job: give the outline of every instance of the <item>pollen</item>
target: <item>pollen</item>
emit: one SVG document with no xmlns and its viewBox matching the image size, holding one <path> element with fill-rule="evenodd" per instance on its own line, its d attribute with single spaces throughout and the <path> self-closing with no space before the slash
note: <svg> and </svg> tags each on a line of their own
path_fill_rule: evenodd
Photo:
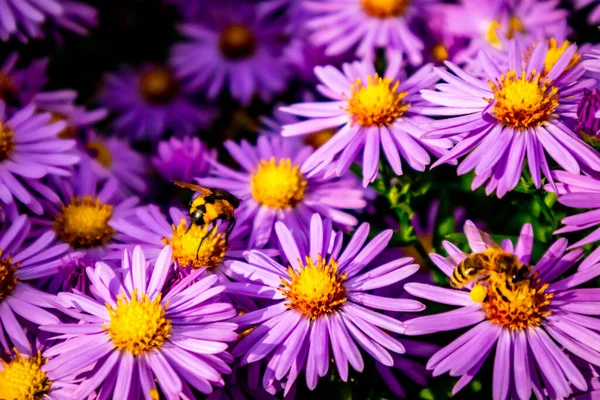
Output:
<svg viewBox="0 0 600 400">
<path fill-rule="evenodd" d="M 140 95 L 149 103 L 158 105 L 170 103 L 179 93 L 179 87 L 174 76 L 167 67 L 156 67 L 142 74 L 140 81 Z"/>
<path fill-rule="evenodd" d="M 498 34 L 497 30 L 502 28 L 500 21 L 495 20 L 490 23 L 485 33 L 485 38 L 489 44 L 497 48 L 502 48 L 502 43 Z M 513 39 L 518 31 L 520 34 L 525 32 L 524 28 L 519 18 L 513 16 L 509 20 L 508 24 L 508 28 L 506 32 L 506 39 Z"/>
<path fill-rule="evenodd" d="M 6 99 L 16 92 L 17 88 L 15 84 L 10 80 L 8 76 L 1 71 L 0 72 L 0 99 Z"/>
<path fill-rule="evenodd" d="M 529 75 L 524 72 L 518 77 L 515 70 L 512 70 L 495 82 L 488 82 L 494 94 L 493 113 L 497 119 L 506 125 L 519 130 L 537 126 L 547 122 L 559 104 L 558 88 L 553 85 L 547 78 L 543 78 L 538 72 L 532 71 Z"/>
<path fill-rule="evenodd" d="M 376 74 L 367 77 L 367 85 L 363 87 L 363 83 L 359 77 L 352 85 L 351 90 L 352 97 L 348 100 L 348 106 L 347 111 L 351 116 L 353 122 L 362 126 L 387 126 L 393 123 L 396 119 L 400 117 L 410 108 L 410 104 L 403 103 L 408 92 L 398 92 L 399 81 L 393 81 L 388 78 L 382 78 Z"/>
<path fill-rule="evenodd" d="M 298 263 L 301 268 L 297 271 L 288 266 L 288 274 L 292 281 L 281 278 L 282 285 L 279 290 L 284 294 L 288 301 L 286 305 L 291 308 L 297 310 L 307 317 L 314 319 L 324 315 L 332 313 L 341 305 L 346 301 L 346 292 L 343 284 L 346 278 L 346 274 L 338 274 L 338 262 L 334 260 L 327 261 L 319 255 L 316 265 L 311 257 L 307 256 L 305 265 L 298 259 Z"/>
<path fill-rule="evenodd" d="M 259 204 L 276 209 L 286 209 L 294 206 L 304 199 L 307 181 L 299 171 L 300 165 L 293 165 L 289 158 L 276 160 L 273 156 L 268 160 L 261 160 L 256 170 L 251 177 L 251 188 L 252 196 Z"/>
<path fill-rule="evenodd" d="M 164 238 L 162 239 L 164 243 L 172 247 L 173 257 L 181 267 L 190 267 L 196 269 L 205 267 L 211 268 L 221 263 L 223 260 L 228 247 L 226 243 L 226 234 L 218 232 L 218 225 L 209 230 L 209 226 L 200 226 L 192 224 L 188 231 L 186 219 L 182 219 L 178 226 L 172 225 L 173 234 L 170 239 Z"/>
<path fill-rule="evenodd" d="M 486 314 L 487 319 L 494 323 L 502 325 L 512 330 L 523 330 L 530 327 L 540 326 L 542 319 L 552 314 L 548 307 L 553 296 L 553 293 L 546 293 L 549 283 L 541 284 L 536 272 L 528 279 L 518 283 L 515 289 L 511 291 L 506 288 L 506 275 L 499 273 L 492 273 L 488 279 L 487 296 L 483 302 L 482 307 Z"/>
<path fill-rule="evenodd" d="M 89 155 L 96 159 L 100 164 L 106 168 L 109 168 L 112 164 L 112 156 L 110 150 L 101 142 L 97 141 L 93 141 L 86 144 L 86 148 Z"/>
<path fill-rule="evenodd" d="M 91 196 L 82 197 L 73 197 L 68 205 L 63 204 L 60 214 L 55 218 L 54 229 L 57 234 L 64 242 L 69 243 L 74 249 L 86 249 L 103 246 L 109 242 L 115 233 L 114 229 L 109 225 L 109 221 L 113 213 L 113 209 L 112 205 L 102 203 L 99 198 L 94 198 Z"/>
<path fill-rule="evenodd" d="M 15 148 L 16 143 L 15 142 L 14 133 L 10 127 L 6 124 L 3 124 L 0 120 L 0 161 L 3 161 L 10 157 L 13 152 Z"/>
<path fill-rule="evenodd" d="M 0 301 L 10 295 L 14 289 L 17 283 L 18 279 L 16 275 L 16 272 L 20 265 L 20 263 L 13 263 L 12 256 L 5 256 L 0 259 Z M 2 250 L 0 250 L 0 257 L 2 254 Z"/>
<path fill-rule="evenodd" d="M 107 304 L 110 320 L 109 325 L 105 329 L 110 337 L 115 348 L 137 356 L 161 347 L 170 335 L 171 323 L 166 317 L 166 310 L 167 304 L 161 305 L 161 294 L 151 301 L 147 293 L 138 297 L 138 290 L 135 288 L 130 299 L 123 293 L 117 297 L 117 307 L 113 308 Z"/>
<path fill-rule="evenodd" d="M 544 63 L 544 75 L 547 75 L 552 69 L 556 63 L 564 53 L 571 44 L 569 41 L 564 41 L 560 48 L 557 43 L 556 39 L 552 38 L 548 40 L 548 49 Z M 580 58 L 579 54 L 575 53 L 572 57 L 569 63 L 565 69 L 566 71 L 572 68 L 579 62 Z"/>
<path fill-rule="evenodd" d="M 219 47 L 222 54 L 229 59 L 235 60 L 247 58 L 254 54 L 256 50 L 257 44 L 255 36 L 251 30 L 242 25 L 230 25 L 223 30 L 219 38 Z"/>
<path fill-rule="evenodd" d="M 382 19 L 387 18 L 399 17 L 405 13 L 410 3 L 410 0 L 362 0 L 362 7 L 365 12 L 371 16 Z"/>
<path fill-rule="evenodd" d="M 9 362 L 0 359 L 3 369 L 0 373 L 0 392 L 2 399 L 21 400 L 40 400 L 46 398 L 51 388 L 52 383 L 41 368 L 45 364 L 47 360 L 42 357 L 39 351 L 36 356 L 26 358 L 19 354 L 15 349 L 16 356 Z"/>
</svg>

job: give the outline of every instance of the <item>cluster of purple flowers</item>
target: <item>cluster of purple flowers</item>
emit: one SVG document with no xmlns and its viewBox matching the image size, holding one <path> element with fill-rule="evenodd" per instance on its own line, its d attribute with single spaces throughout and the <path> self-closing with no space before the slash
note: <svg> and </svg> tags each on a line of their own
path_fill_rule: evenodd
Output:
<svg viewBox="0 0 600 400">
<path fill-rule="evenodd" d="M 16 51 L 0 62 L 0 400 L 140 399 L 294 399 L 297 389 L 314 390 L 324 382 L 348 382 L 368 369 L 376 371 L 392 396 L 407 397 L 404 380 L 425 386 L 430 378 L 445 374 L 457 378 L 452 395 L 471 384 L 487 361 L 494 365 L 484 399 L 596 398 L 600 363 L 600 197 L 600 48 L 577 37 L 568 23 L 570 12 L 588 12 L 590 25 L 600 22 L 600 1 L 575 0 L 568 10 L 556 0 L 263 0 L 163 0 L 178 12 L 179 42 L 173 43 L 167 58 L 107 73 L 94 100 L 83 107 L 75 89 L 50 90 L 47 58 L 25 63 Z M 470 190 L 502 199 L 516 191 L 539 196 L 546 215 L 554 198 L 565 217 L 540 244 L 535 225 L 522 223 L 520 235 L 496 241 L 463 215 L 470 210 L 456 209 L 453 218 L 464 244 L 434 240 L 439 199 L 427 206 L 422 227 L 409 202 L 420 194 L 409 185 L 443 164 L 458 175 L 470 175 Z M 66 31 L 85 36 L 97 26 L 97 9 L 78 0 L 0 0 L 0 43 L 62 38 Z M 226 191 L 240 200 L 234 217 L 222 222 L 199 220 L 186 204 L 197 196 L 172 184 L 172 180 Z M 210 129 L 225 114 L 223 105 L 238 107 L 231 124 L 253 132 L 245 136 Z M 461 330 L 450 343 L 409 337 Z M 253 120 L 252 106 L 273 111 Z"/>
</svg>

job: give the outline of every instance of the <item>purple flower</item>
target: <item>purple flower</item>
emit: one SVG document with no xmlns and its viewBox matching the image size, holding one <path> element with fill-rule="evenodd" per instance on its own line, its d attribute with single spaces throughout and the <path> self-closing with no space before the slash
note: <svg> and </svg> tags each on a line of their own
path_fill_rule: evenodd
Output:
<svg viewBox="0 0 600 400">
<path fill-rule="evenodd" d="M 545 152 L 564 169 L 577 175 L 583 167 L 600 170 L 600 155 L 576 136 L 570 127 L 576 117 L 576 107 L 583 93 L 582 89 L 593 84 L 592 80 L 579 80 L 585 71 L 579 66 L 571 63 L 577 47 L 571 44 L 562 54 L 547 73 L 543 73 L 549 56 L 548 43 L 544 41 L 538 43 L 528 61 L 524 64 L 518 43 L 513 40 L 509 46 L 507 69 L 500 70 L 490 59 L 486 52 L 481 52 L 478 61 L 487 76 L 487 80 L 474 77 L 450 62 L 445 64 L 453 73 L 437 68 L 438 75 L 447 83 L 438 85 L 438 91 L 423 90 L 421 96 L 438 106 L 421 109 L 424 114 L 450 117 L 430 123 L 431 131 L 424 137 L 437 138 L 453 138 L 458 141 L 454 148 L 439 159 L 433 166 L 453 161 L 462 156 L 468 154 L 457 169 L 458 174 L 464 174 L 475 169 L 476 176 L 472 184 L 473 189 L 480 187 L 487 181 L 486 194 L 496 191 L 499 198 L 517 186 L 526 159 L 535 186 L 540 188 L 542 172 L 548 180 L 552 180 Z"/>
<path fill-rule="evenodd" d="M 224 144 L 230 154 L 244 171 L 235 171 L 221 164 L 214 163 L 209 177 L 197 179 L 200 184 L 209 187 L 224 189 L 235 195 L 242 201 L 236 215 L 238 224 L 252 226 L 249 241 L 249 247 L 264 247 L 274 236 L 273 228 L 276 221 L 283 221 L 290 229 L 299 230 L 308 227 L 311 215 L 315 212 L 332 220 L 337 227 L 348 228 L 357 224 L 358 219 L 342 210 L 359 210 L 365 206 L 364 191 L 355 180 L 348 176 L 340 178 L 332 177 L 325 177 L 323 173 L 308 175 L 300 172 L 300 167 L 314 150 L 309 146 L 298 146 L 280 137 L 270 136 L 260 136 L 255 147 L 244 140 L 239 144 L 229 141 Z"/>
<path fill-rule="evenodd" d="M 585 8 L 589 6 L 591 10 L 587 18 L 588 24 L 592 25 L 596 25 L 600 24 L 600 0 L 572 0 L 575 4 L 575 8 L 578 10 Z"/>
<path fill-rule="evenodd" d="M 173 46 L 171 61 L 178 78 L 183 80 L 189 90 L 202 91 L 210 99 L 214 99 L 227 87 L 231 97 L 246 105 L 250 103 L 256 93 L 262 100 L 268 101 L 275 94 L 285 90 L 288 73 L 281 60 L 283 49 L 282 36 L 284 28 L 278 19 L 270 19 L 260 12 L 260 7 L 246 2 L 226 0 L 222 1 L 209 0 L 203 11 L 204 18 L 197 22 L 182 25 L 181 32 L 189 41 Z"/>
<path fill-rule="evenodd" d="M 213 111 L 192 101 L 185 91 L 186 87 L 179 82 L 168 67 L 147 65 L 138 70 L 134 70 L 128 67 L 124 67 L 117 73 L 108 75 L 105 81 L 105 87 L 100 99 L 102 104 L 115 114 L 114 129 L 123 136 L 127 136 L 134 140 L 148 139 L 157 141 L 169 131 L 178 136 L 190 135 L 211 122 L 214 116 Z"/>
<path fill-rule="evenodd" d="M 97 388 L 107 399 L 115 396 L 126 399 L 148 398 L 156 396 L 156 381 L 167 399 L 194 398 L 190 387 L 204 393 L 211 393 L 213 384 L 221 387 L 224 383 L 221 375 L 232 372 L 226 363 L 232 360 L 226 351 L 229 342 L 237 340 L 236 325 L 225 321 L 236 314 L 232 306 L 219 300 L 224 287 L 215 285 L 217 279 L 214 275 L 197 280 L 202 270 L 197 271 L 171 289 L 166 289 L 165 284 L 171 265 L 171 248 L 166 246 L 153 265 L 149 265 L 141 249 L 137 246 L 132 253 L 124 252 L 121 267 L 117 272 L 101 262 L 86 270 L 91 284 L 92 296 L 75 293 L 58 293 L 59 300 L 66 306 L 65 311 L 79 323 L 47 324 L 41 328 L 45 331 L 57 333 L 67 340 L 43 352 L 43 356 L 50 359 L 45 366 L 47 373 L 59 378 L 84 373 L 86 377 L 73 394 L 73 398 L 84 399 Z"/>
<path fill-rule="evenodd" d="M 32 349 L 25 328 L 29 331 L 34 330 L 41 324 L 54 324 L 59 322 L 58 318 L 46 309 L 54 308 L 52 303 L 54 296 L 42 292 L 25 282 L 31 280 L 49 277 L 59 272 L 63 263 L 63 259 L 67 257 L 69 249 L 68 245 L 56 243 L 54 232 L 46 232 L 35 239 L 31 238 L 31 223 L 26 216 L 18 216 L 7 229 L 3 229 L 0 233 L 0 346 L 5 350 L 11 350 L 13 347 L 23 354 L 31 354 Z"/>
<path fill-rule="evenodd" d="M 21 68 L 17 67 L 20 57 L 18 53 L 11 53 L 4 61 L 0 69 L 0 102 L 7 103 L 17 103 L 22 106 L 28 105 L 33 98 L 47 83 L 46 73 L 48 62 L 47 58 L 36 60 L 26 66 Z"/>
<path fill-rule="evenodd" d="M 49 192 L 47 206 L 51 218 L 37 221 L 42 229 L 54 231 L 60 241 L 69 245 L 71 249 L 84 253 L 96 260 L 104 256 L 108 244 L 119 241 L 119 235 L 111 225 L 112 221 L 132 216 L 138 201 L 137 197 L 123 198 L 118 182 L 114 179 L 100 180 L 93 170 L 91 159 L 86 157 L 81 162 L 72 177 L 53 180 L 49 184 L 56 189 L 56 193 Z"/>
<path fill-rule="evenodd" d="M 119 184 L 119 189 L 124 196 L 129 195 L 140 195 L 146 193 L 148 189 L 148 163 L 146 157 L 132 148 L 131 144 L 127 140 L 114 137 L 104 137 L 99 135 L 95 132 L 91 130 L 87 132 L 85 140 L 82 144 L 84 154 L 92 160 L 91 165 L 94 172 L 102 179 L 115 179 Z"/>
<path fill-rule="evenodd" d="M 69 0 L 7 0 L 0 3 L 0 13 L 3 17 L 0 21 L 0 39 L 7 42 L 12 36 L 25 43 L 30 38 L 44 38 L 43 26 L 47 23 L 80 34 L 87 34 L 88 28 L 96 25 L 97 13 L 96 9 L 81 2 Z"/>
<path fill-rule="evenodd" d="M 584 94 L 577 108 L 577 117 L 578 121 L 576 128 L 579 132 L 583 140 L 596 149 L 600 149 L 600 89 L 595 89 L 591 90 L 585 89 Z"/>
<path fill-rule="evenodd" d="M 47 176 L 67 176 L 71 174 L 71 166 L 80 161 L 74 150 L 76 144 L 74 140 L 62 140 L 57 136 L 67 125 L 63 122 L 52 123 L 52 116 L 48 113 L 36 113 L 36 109 L 32 104 L 17 112 L 9 119 L 5 119 L 3 107 L 0 102 L 0 200 L 5 203 L 12 203 L 16 199 L 25 205 L 36 214 L 41 214 L 43 210 L 39 198 L 56 197 L 51 190 L 40 182 L 40 178 Z"/>
<path fill-rule="evenodd" d="M 562 234 L 586 229 L 598 226 L 596 230 L 571 246 L 573 248 L 596 242 L 600 239 L 600 174 L 580 175 L 570 173 L 562 171 L 553 171 L 553 176 L 557 181 L 555 188 L 550 185 L 545 185 L 546 190 L 551 191 L 559 195 L 558 202 L 568 207 L 579 209 L 591 209 L 588 211 L 566 217 L 561 221 L 565 226 L 554 232 L 557 234 Z"/>
<path fill-rule="evenodd" d="M 333 101 L 295 104 L 281 109 L 287 112 L 309 118 L 309 120 L 284 126 L 282 134 L 286 136 L 302 135 L 328 129 L 341 127 L 333 137 L 309 157 L 301 168 L 301 173 L 327 168 L 338 175 L 345 173 L 363 149 L 363 186 L 375 180 L 378 174 L 381 147 L 393 171 L 400 176 L 403 172 L 401 158 L 413 169 L 423 171 L 431 161 L 427 149 L 439 157 L 445 148 L 451 147 L 452 143 L 446 139 L 425 140 L 421 137 L 427 132 L 421 127 L 430 121 L 419 114 L 424 103 L 419 93 L 421 89 L 431 87 L 438 80 L 431 65 L 427 65 L 402 82 L 397 78 L 400 71 L 400 58 L 391 58 L 383 78 L 379 76 L 371 62 L 355 62 L 351 64 L 344 64 L 341 71 L 331 66 L 315 68 L 315 73 L 323 84 L 317 86 L 318 91 Z"/>
<path fill-rule="evenodd" d="M 512 281 L 496 264 L 486 279 L 470 282 L 465 289 L 458 290 L 417 283 L 406 284 L 405 289 L 411 294 L 431 301 L 461 307 L 448 312 L 417 318 L 404 322 L 406 335 L 419 335 L 472 327 L 465 333 L 431 357 L 427 364 L 434 376 L 446 373 L 460 378 L 453 390 L 455 394 L 472 380 L 495 346 L 496 350 L 493 379 L 493 399 L 500 400 L 509 398 L 529 399 L 533 391 L 539 398 L 568 398 L 573 392 L 571 385 L 580 391 L 586 390 L 587 384 L 582 374 L 570 359 L 570 353 L 596 365 L 600 364 L 600 355 L 595 344 L 600 341 L 599 320 L 593 317 L 598 306 L 598 289 L 575 289 L 600 275 L 600 251 L 596 251 L 581 263 L 577 271 L 565 278 L 560 279 L 583 255 L 583 248 L 565 254 L 568 243 L 564 238 L 555 242 L 535 265 L 530 262 L 534 239 L 531 224 L 524 225 L 516 245 L 507 238 L 499 248 L 488 235 L 478 230 L 470 220 L 465 225 L 465 233 L 473 253 L 487 253 L 492 262 L 497 262 L 501 256 L 528 267 L 526 279 Z M 457 265 L 469 256 L 449 242 L 443 242 L 449 258 L 432 253 L 431 259 L 446 275 L 451 276 Z"/>
<path fill-rule="evenodd" d="M 363 58 L 373 59 L 377 49 L 382 48 L 386 50 L 388 56 L 394 52 L 398 52 L 400 56 L 405 56 L 413 67 L 422 64 L 424 44 L 414 32 L 414 25 L 422 19 L 426 19 L 429 12 L 436 7 L 439 0 L 393 1 L 369 0 L 326 0 L 318 1 L 304 0 L 304 7 L 313 14 L 307 19 L 305 26 L 310 32 L 310 39 L 316 46 L 326 46 L 326 55 L 337 55 L 354 48 L 358 57 Z"/>
<path fill-rule="evenodd" d="M 181 139 L 173 138 L 162 141 L 158 144 L 157 153 L 151 160 L 152 164 L 157 172 L 167 181 L 177 180 L 189 182 L 196 177 L 204 177 L 208 175 L 210 163 L 216 160 L 217 154 L 216 149 L 209 149 L 202 141 L 195 137 L 187 136 Z"/>
<path fill-rule="evenodd" d="M 368 291 L 393 284 L 415 273 L 419 267 L 409 258 L 404 258 L 364 271 L 368 265 L 388 244 L 393 231 L 389 230 L 376 236 L 363 248 L 369 232 L 369 224 L 362 224 L 342 253 L 343 234 L 333 231 L 330 220 L 323 222 L 318 214 L 313 214 L 311 222 L 309 239 L 298 230 L 291 231 L 279 221 L 275 228 L 288 268 L 259 251 L 251 251 L 246 254 L 247 263 L 233 260 L 229 267 L 241 282 L 227 284 L 228 293 L 276 301 L 272 305 L 234 318 L 241 331 L 254 327 L 232 350 L 233 355 L 240 358 L 241 365 L 265 360 L 268 364 L 262 380 L 264 388 L 287 377 L 286 391 L 290 389 L 302 370 L 306 370 L 306 383 L 311 390 L 316 387 L 318 378 L 327 375 L 330 363 L 330 346 L 337 370 L 342 380 L 348 379 L 348 362 L 356 371 L 363 371 L 364 364 L 359 347 L 386 366 L 392 366 L 395 362 L 389 351 L 404 354 L 404 346 L 386 332 L 403 333 L 403 328 L 400 322 L 372 309 L 408 312 L 421 311 L 425 306 L 414 300 L 386 298 L 372 295 Z"/>
</svg>

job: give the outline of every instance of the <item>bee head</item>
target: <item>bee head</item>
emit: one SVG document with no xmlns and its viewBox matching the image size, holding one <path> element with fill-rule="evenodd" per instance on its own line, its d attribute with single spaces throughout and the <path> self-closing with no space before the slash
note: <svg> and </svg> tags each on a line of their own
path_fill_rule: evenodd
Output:
<svg viewBox="0 0 600 400">
<path fill-rule="evenodd" d="M 199 225 L 203 223 L 203 212 L 198 209 L 196 209 L 196 210 L 190 213 L 190 218 L 193 223 L 197 225 Z"/>
<path fill-rule="evenodd" d="M 511 278 L 514 283 L 526 280 L 529 274 L 529 269 L 526 265 L 522 265 L 511 277 Z"/>
</svg>

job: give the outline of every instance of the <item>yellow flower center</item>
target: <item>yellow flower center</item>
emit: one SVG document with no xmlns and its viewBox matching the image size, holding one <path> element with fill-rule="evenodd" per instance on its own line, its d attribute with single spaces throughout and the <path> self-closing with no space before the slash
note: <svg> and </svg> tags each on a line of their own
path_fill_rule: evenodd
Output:
<svg viewBox="0 0 600 400">
<path fill-rule="evenodd" d="M 143 98 L 148 102 L 152 104 L 164 104 L 168 103 L 176 97 L 179 92 L 179 87 L 175 78 L 171 72 L 167 67 L 157 67 L 142 74 L 140 82 L 140 92 Z"/>
<path fill-rule="evenodd" d="M 434 45 L 432 49 L 432 54 L 434 59 L 439 62 L 442 62 L 447 60 L 449 56 L 449 54 L 448 50 L 445 45 L 444 45 L 440 43 L 435 45 Z"/>
<path fill-rule="evenodd" d="M 552 38 L 548 41 L 549 45 L 544 64 L 544 75 L 547 75 L 549 73 L 556 63 L 571 44 L 569 41 L 564 41 L 560 48 L 557 43 L 556 39 Z M 579 54 L 575 53 L 572 57 L 569 63 L 565 69 L 566 71 L 572 68 L 579 62 L 580 58 Z"/>
<path fill-rule="evenodd" d="M 316 266 L 311 257 L 307 256 L 305 266 L 299 259 L 298 261 L 301 270 L 297 271 L 288 266 L 288 274 L 291 279 L 291 282 L 281 277 L 282 285 L 280 289 L 286 297 L 288 301 L 287 306 L 300 312 L 307 317 L 314 319 L 333 312 L 342 304 L 346 301 L 345 289 L 343 285 L 346 278 L 346 274 L 338 274 L 338 265 L 336 260 L 329 260 L 328 262 L 319 255 Z"/>
<path fill-rule="evenodd" d="M 326 143 L 330 139 L 335 135 L 337 129 L 326 129 L 307 135 L 304 142 L 312 147 L 316 149 L 320 147 Z"/>
<path fill-rule="evenodd" d="M 251 175 L 251 189 L 253 198 L 260 204 L 271 208 L 282 209 L 292 207 L 301 201 L 304 197 L 307 181 L 299 171 L 300 165 L 293 165 L 290 159 L 280 159 L 277 163 L 274 157 L 269 160 L 261 160 L 256 171 Z"/>
<path fill-rule="evenodd" d="M 498 29 L 501 28 L 501 23 L 497 20 L 491 22 L 488 27 L 485 33 L 485 38 L 493 47 L 501 48 L 502 44 L 497 32 Z M 506 33 L 506 38 L 511 39 L 515 37 L 516 32 L 523 33 L 525 32 L 524 28 L 520 20 L 516 17 L 510 17 L 508 25 L 508 29 Z"/>
<path fill-rule="evenodd" d="M 40 351 L 35 357 L 25 358 L 15 351 L 17 356 L 8 363 L 0 359 L 4 369 L 0 372 L 0 394 L 2 399 L 13 400 L 39 400 L 47 397 L 51 387 L 52 382 L 47 377 L 45 373 L 40 368 L 48 361 L 42 357 Z"/>
<path fill-rule="evenodd" d="M 94 158 L 103 166 L 108 169 L 112 164 L 112 156 L 110 152 L 106 146 L 102 142 L 96 141 L 85 144 L 89 154 Z"/>
<path fill-rule="evenodd" d="M 132 294 L 132 298 L 128 299 L 124 293 L 117 297 L 117 306 L 114 310 L 110 305 L 106 304 L 110 317 L 109 326 L 105 328 L 113 342 L 114 347 L 122 351 L 126 351 L 136 356 L 146 353 L 156 348 L 160 348 L 170 335 L 171 323 L 166 317 L 166 303 L 164 306 L 160 304 L 162 296 L 160 294 L 152 301 L 146 293 L 142 295 L 141 300 L 138 299 L 138 291 L 136 288 Z"/>
<path fill-rule="evenodd" d="M 8 76 L 0 71 L 0 99 L 6 99 L 16 92 L 17 88 L 15 84 L 10 80 Z"/>
<path fill-rule="evenodd" d="M 241 25 L 231 25 L 222 30 L 219 40 L 219 47 L 221 52 L 225 57 L 233 60 L 247 58 L 254 54 L 257 46 L 256 39 L 252 31 L 246 27 Z"/>
<path fill-rule="evenodd" d="M 65 127 L 59 132 L 57 136 L 61 139 L 75 139 L 77 136 L 77 129 L 73 126 L 67 123 Z M 57 113 L 52 113 L 51 123 L 66 122 L 66 118 L 64 115 Z"/>
<path fill-rule="evenodd" d="M 73 197 L 68 205 L 63 205 L 60 214 L 55 218 L 54 229 L 59 237 L 65 242 L 70 244 L 73 248 L 80 249 L 85 249 L 102 246 L 108 243 L 115 233 L 114 229 L 108 224 L 113 212 L 113 207 L 109 204 L 102 204 L 99 198 L 94 199 L 92 196 L 86 196 L 82 198 L 78 197 Z"/>
<path fill-rule="evenodd" d="M 18 279 L 16 275 L 16 272 L 20 265 L 20 263 L 13 263 L 12 257 L 9 255 L 0 259 L 0 301 L 10 295 L 14 289 L 17 283 Z M 2 255 L 2 251 L 0 248 L 0 256 Z"/>
<path fill-rule="evenodd" d="M 384 19 L 382 18 L 388 18 L 397 17 L 403 15 L 410 4 L 410 0 L 362 0 L 362 7 L 365 12 L 373 17 Z"/>
<path fill-rule="evenodd" d="M 4 161 L 11 155 L 15 148 L 16 142 L 15 144 L 14 133 L 7 124 L 3 124 L 0 120 L 0 161 Z"/>
<path fill-rule="evenodd" d="M 470 294 L 473 301 L 482 302 L 482 307 L 486 314 L 487 319 L 494 323 L 502 325 L 512 330 L 523 330 L 529 327 L 540 326 L 542 319 L 552 313 L 548 308 L 554 294 L 545 292 L 549 285 L 548 283 L 541 284 L 536 272 L 529 278 L 516 283 L 513 290 L 507 289 L 507 276 L 502 273 L 492 273 L 487 280 L 487 286 L 475 285 Z"/>
<path fill-rule="evenodd" d="M 223 260 L 227 249 L 225 233 L 218 233 L 218 226 L 209 231 L 209 226 L 200 226 L 192 224 L 188 231 L 186 220 L 182 219 L 178 226 L 172 225 L 173 233 L 170 240 L 166 238 L 162 239 L 164 243 L 172 247 L 173 257 L 181 267 L 190 267 L 196 269 L 205 267 L 211 268 L 221 263 Z"/>
<path fill-rule="evenodd" d="M 493 111 L 495 117 L 506 125 L 519 129 L 524 129 L 542 124 L 548 121 L 554 111 L 559 104 L 558 88 L 553 85 L 548 79 L 543 77 L 535 71 L 528 75 L 524 71 L 518 78 L 515 69 L 504 75 L 495 83 L 490 81 L 489 85 L 493 91 L 495 101 Z"/>
<path fill-rule="evenodd" d="M 403 115 L 410 107 L 410 104 L 406 104 L 402 101 L 406 96 L 408 92 L 398 92 L 399 81 L 393 81 L 388 78 L 382 78 L 377 74 L 368 77 L 367 86 L 363 86 L 361 79 L 359 78 L 352 84 L 351 91 L 352 95 L 348 102 L 347 112 L 351 115 L 353 122 L 362 126 L 387 126 Z"/>
<path fill-rule="evenodd" d="M 404 252 L 404 256 L 413 258 L 415 263 L 419 265 L 423 270 L 428 270 L 428 261 L 423 258 L 417 248 L 413 246 L 402 247 L 402 251 Z M 426 251 L 426 253 L 430 253 L 434 251 L 433 244 L 433 235 L 422 235 L 417 237 Z"/>
</svg>

